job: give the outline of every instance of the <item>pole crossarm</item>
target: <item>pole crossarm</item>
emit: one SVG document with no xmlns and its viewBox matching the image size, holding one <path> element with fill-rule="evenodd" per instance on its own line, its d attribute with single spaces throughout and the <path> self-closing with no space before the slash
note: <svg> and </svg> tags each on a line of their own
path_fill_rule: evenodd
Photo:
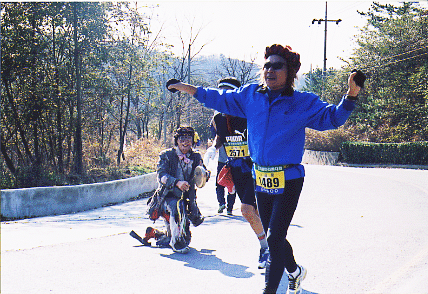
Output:
<svg viewBox="0 0 428 294">
<path fill-rule="evenodd" d="M 329 20 L 328 21 L 327 12 L 327 2 L 326 0 L 325 13 L 325 18 L 323 19 L 314 19 L 312 20 L 312 24 L 316 23 L 314 22 L 318 22 L 318 24 L 321 24 L 323 22 L 325 22 L 324 36 L 324 61 L 323 72 L 323 76 L 325 75 L 326 69 L 326 62 L 327 58 L 326 53 L 327 33 L 327 23 L 330 22 L 335 22 L 337 26 L 342 20 L 343 19 Z"/>
<path fill-rule="evenodd" d="M 322 24 L 320 23 L 326 21 L 325 19 L 313 19 L 312 22 L 313 25 L 316 22 L 318 22 L 318 24 Z M 327 20 L 327 22 L 334 22 L 338 25 L 342 20 L 343 19 L 338 19 L 336 20 Z"/>
</svg>

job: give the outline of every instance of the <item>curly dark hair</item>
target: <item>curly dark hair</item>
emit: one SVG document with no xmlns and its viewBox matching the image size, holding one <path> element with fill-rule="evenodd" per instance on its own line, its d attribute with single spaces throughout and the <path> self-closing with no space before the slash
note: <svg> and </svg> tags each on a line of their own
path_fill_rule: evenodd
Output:
<svg viewBox="0 0 428 294">
<path fill-rule="evenodd" d="M 189 126 L 182 126 L 177 129 L 176 130 L 174 134 L 174 143 L 176 147 L 178 144 L 178 138 L 181 136 L 190 136 L 194 139 L 192 139 L 192 144 L 196 143 L 195 142 L 195 132 L 193 128 Z"/>
<path fill-rule="evenodd" d="M 294 81 L 296 78 L 301 65 L 300 60 L 300 56 L 297 52 L 293 52 L 291 47 L 287 45 L 284 47 L 278 44 L 273 44 L 272 46 L 266 47 L 264 57 L 266 59 L 272 55 L 276 55 L 280 56 L 285 59 L 286 63 L 287 73 L 286 89 L 287 95 L 292 95 L 293 91 Z"/>
</svg>

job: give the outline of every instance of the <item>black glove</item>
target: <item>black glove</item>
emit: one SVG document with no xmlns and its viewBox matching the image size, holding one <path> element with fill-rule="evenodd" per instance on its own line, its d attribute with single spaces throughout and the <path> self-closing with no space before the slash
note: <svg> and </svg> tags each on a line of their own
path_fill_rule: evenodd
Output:
<svg viewBox="0 0 428 294">
<path fill-rule="evenodd" d="M 181 81 L 176 79 L 175 79 L 171 79 L 167 81 L 166 86 L 166 87 L 168 90 L 169 91 L 173 93 L 177 92 L 179 90 L 175 89 L 168 89 L 169 86 L 173 84 L 179 83 Z"/>
<path fill-rule="evenodd" d="M 364 83 L 366 79 L 366 77 L 364 73 L 360 70 L 357 70 L 356 69 L 352 70 L 352 74 L 354 72 L 358 73 L 354 76 L 353 80 L 355 81 L 355 82 L 359 87 L 364 88 Z"/>
</svg>

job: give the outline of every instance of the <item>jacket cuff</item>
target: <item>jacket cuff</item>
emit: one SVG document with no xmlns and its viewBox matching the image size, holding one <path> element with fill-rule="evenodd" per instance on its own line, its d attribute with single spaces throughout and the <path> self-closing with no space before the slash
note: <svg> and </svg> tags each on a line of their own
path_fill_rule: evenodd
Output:
<svg viewBox="0 0 428 294">
<path fill-rule="evenodd" d="M 347 95 L 344 95 L 342 99 L 341 105 L 342 104 L 344 109 L 348 111 L 353 111 L 355 109 L 356 105 L 355 101 L 354 101 L 347 99 L 346 100 Z"/>
<path fill-rule="evenodd" d="M 206 93 L 203 87 L 199 86 L 201 87 L 197 87 L 197 91 L 196 92 L 193 96 L 194 98 L 203 103 L 205 100 Z"/>
</svg>

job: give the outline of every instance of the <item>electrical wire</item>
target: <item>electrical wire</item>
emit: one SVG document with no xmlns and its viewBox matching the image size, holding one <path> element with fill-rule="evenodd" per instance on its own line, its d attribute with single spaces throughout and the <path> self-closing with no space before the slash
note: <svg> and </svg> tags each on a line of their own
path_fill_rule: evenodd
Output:
<svg viewBox="0 0 428 294">
<path fill-rule="evenodd" d="M 414 49 L 410 51 L 405 52 L 391 56 L 384 57 L 386 58 L 384 59 L 389 59 L 400 56 L 404 55 L 417 51 L 427 48 L 428 48 L 428 44 L 427 46 L 422 47 L 415 49 Z"/>
<path fill-rule="evenodd" d="M 428 45 L 426 46 L 425 46 L 408 51 L 390 56 L 386 56 L 381 60 L 377 62 L 385 62 L 393 58 L 399 57 L 405 55 L 424 49 L 428 49 Z M 384 65 L 375 65 L 369 66 L 363 69 L 368 69 L 377 68 L 388 65 L 397 63 L 403 61 L 411 59 L 428 54 L 428 52 L 427 52 L 425 53 L 424 53 L 407 58 L 402 59 L 397 61 L 391 62 Z M 414 43 L 411 46 L 416 44 Z"/>
<path fill-rule="evenodd" d="M 331 13 L 334 14 L 339 14 L 343 12 L 347 12 L 356 7 L 367 3 L 364 1 L 361 1 L 357 2 L 351 2 L 351 4 L 347 6 L 337 9 L 333 6 Z"/>
<path fill-rule="evenodd" d="M 421 56 L 428 55 L 428 52 L 427 52 L 414 56 L 410 57 L 399 60 L 385 64 L 376 66 L 367 67 L 362 69 L 363 70 L 368 71 L 366 70 L 374 69 L 382 67 L 385 67 L 389 65 L 398 63 L 412 59 L 416 58 Z"/>
</svg>

